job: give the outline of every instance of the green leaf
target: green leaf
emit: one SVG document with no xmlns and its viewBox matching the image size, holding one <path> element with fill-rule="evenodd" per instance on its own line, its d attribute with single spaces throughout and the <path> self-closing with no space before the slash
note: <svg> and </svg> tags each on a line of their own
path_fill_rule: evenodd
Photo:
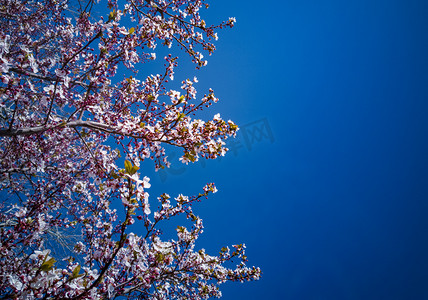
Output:
<svg viewBox="0 0 428 300">
<path fill-rule="evenodd" d="M 191 162 L 195 162 L 196 160 L 195 156 L 188 152 L 184 154 L 184 158 L 185 157 L 191 161 Z"/>
<path fill-rule="evenodd" d="M 156 255 L 156 259 L 158 262 L 162 262 L 164 259 L 164 255 L 162 253 L 158 252 Z"/>
<path fill-rule="evenodd" d="M 113 20 L 114 19 L 116 15 L 116 11 L 114 10 L 110 12 L 109 17 L 109 21 Z"/>
<path fill-rule="evenodd" d="M 50 271 L 53 267 L 53 266 L 56 261 L 54 258 L 50 258 L 50 259 L 44 262 L 41 266 L 41 270 L 45 271 L 46 272 Z"/>
<path fill-rule="evenodd" d="M 130 162 L 131 161 L 125 160 L 125 169 L 128 174 L 132 175 L 134 174 L 131 174 L 133 167 L 132 163 Z"/>
<path fill-rule="evenodd" d="M 79 277 L 79 273 L 81 269 L 80 265 L 77 265 L 73 271 L 72 274 L 72 278 L 76 278 Z"/>
<path fill-rule="evenodd" d="M 236 131 L 238 128 L 239 127 L 235 124 L 230 124 L 229 126 L 231 130 Z"/>
<path fill-rule="evenodd" d="M 131 164 L 133 163 L 127 160 L 125 160 L 125 169 L 126 173 L 130 175 L 134 175 L 139 169 L 139 167 L 138 166 Z"/>
<path fill-rule="evenodd" d="M 132 171 L 131 175 L 135 174 L 139 169 L 139 167 L 135 165 L 132 167 Z"/>
<path fill-rule="evenodd" d="M 192 221 L 196 221 L 197 219 L 197 217 L 192 213 L 189 214 L 189 215 L 192 220 Z"/>
<path fill-rule="evenodd" d="M 186 118 L 186 114 L 182 113 L 179 113 L 177 120 L 179 121 L 180 120 L 184 118 L 185 116 Z"/>
</svg>

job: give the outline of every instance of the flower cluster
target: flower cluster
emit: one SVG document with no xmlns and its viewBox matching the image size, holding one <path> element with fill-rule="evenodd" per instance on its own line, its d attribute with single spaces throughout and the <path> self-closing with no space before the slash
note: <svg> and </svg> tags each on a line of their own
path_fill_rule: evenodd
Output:
<svg viewBox="0 0 428 300">
<path fill-rule="evenodd" d="M 174 80 L 174 70 L 178 65 L 178 58 L 170 54 L 165 57 L 163 73 L 146 76 L 137 75 L 142 65 L 156 59 L 156 46 L 165 46 L 188 54 L 198 69 L 207 64 L 202 53 L 213 53 L 218 29 L 234 26 L 234 18 L 215 26 L 208 26 L 199 13 L 209 5 L 202 0 L 159 0 L 95 1 L 46 0 L 42 1 L 0 0 L 0 198 L 0 294 L 7 299 L 108 299 L 118 297 L 133 299 L 202 299 L 221 296 L 218 285 L 227 281 L 257 280 L 261 269 L 247 267 L 244 245 L 235 245 L 233 251 L 226 247 L 216 257 L 196 249 L 196 241 L 203 229 L 202 220 L 192 212 L 192 204 L 217 191 L 215 184 L 207 184 L 198 196 L 179 195 L 173 199 L 167 194 L 158 196 L 158 208 L 149 197 L 150 179 L 140 174 L 140 165 L 146 160 L 154 160 L 156 169 L 169 167 L 165 147 L 177 147 L 184 151 L 180 161 L 187 164 L 201 158 L 214 159 L 227 153 L 224 140 L 236 134 L 238 127 L 231 120 L 225 121 L 217 113 L 212 120 L 203 121 L 193 116 L 218 101 L 211 89 L 198 100 L 196 78 L 183 80 L 180 90 L 167 89 L 168 81 Z M 186 215 L 191 226 L 177 226 L 177 239 L 165 239 L 158 225 L 178 215 Z M 142 235 L 131 232 L 134 224 L 144 229 Z M 226 264 L 238 260 L 236 268 L 228 268 Z M 105 16 L 95 17 L 105 11 Z"/>
</svg>

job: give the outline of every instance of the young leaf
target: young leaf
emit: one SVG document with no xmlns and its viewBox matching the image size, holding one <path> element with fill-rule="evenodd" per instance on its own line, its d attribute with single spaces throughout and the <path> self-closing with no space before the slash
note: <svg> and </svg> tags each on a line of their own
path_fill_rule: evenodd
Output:
<svg viewBox="0 0 428 300">
<path fill-rule="evenodd" d="M 56 261 L 54 258 L 50 258 L 50 259 L 44 262 L 41 266 L 41 270 L 45 271 L 46 272 L 50 271 L 53 267 L 53 266 Z"/>
<path fill-rule="evenodd" d="M 139 167 L 135 165 L 132 167 L 131 174 L 129 175 L 132 175 L 136 173 L 139 169 Z"/>
<path fill-rule="evenodd" d="M 131 173 L 133 168 L 133 166 L 131 162 L 127 160 L 125 160 L 125 169 L 126 173 L 130 174 L 130 175 L 134 175 L 132 174 Z"/>
<path fill-rule="evenodd" d="M 81 268 L 80 265 L 77 265 L 74 269 L 72 273 L 72 278 L 76 278 L 79 277 L 79 273 Z"/>
</svg>

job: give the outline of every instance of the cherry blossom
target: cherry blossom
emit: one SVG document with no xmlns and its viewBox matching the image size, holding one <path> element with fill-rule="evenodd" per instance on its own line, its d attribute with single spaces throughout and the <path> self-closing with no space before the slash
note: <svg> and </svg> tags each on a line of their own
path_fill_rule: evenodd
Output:
<svg viewBox="0 0 428 300">
<path fill-rule="evenodd" d="M 195 243 L 203 230 L 202 219 L 193 212 L 193 204 L 218 191 L 210 182 L 195 196 L 161 194 L 157 197 L 150 196 L 150 179 L 144 175 L 142 166 L 153 160 L 156 170 L 169 167 L 168 150 L 172 146 L 182 150 L 181 162 L 187 164 L 203 159 L 213 159 L 226 154 L 225 140 L 236 135 L 238 127 L 232 120 L 225 121 L 217 114 L 210 120 L 197 119 L 197 113 L 220 101 L 210 88 L 201 98 L 197 92 L 197 78 L 184 79 L 176 90 L 169 87 L 179 63 L 178 55 L 194 62 L 197 70 L 207 64 L 206 57 L 214 52 L 219 29 L 234 26 L 236 20 L 232 18 L 218 25 L 208 25 L 201 16 L 209 5 L 203 0 L 130 0 L 124 1 L 66 0 L 25 1 L 21 0 L 0 0 L 0 197 L 0 295 L 5 299 L 109 299 L 120 297 L 131 299 L 203 299 L 222 296 L 218 285 L 228 281 L 246 281 L 260 279 L 260 268 L 246 266 L 245 244 L 223 247 L 217 255 L 209 255 Z M 175 239 L 167 238 L 159 228 L 165 222 L 172 222 L 177 215 L 186 215 L 188 222 L 177 226 Z M 158 74 L 142 75 L 146 65 L 161 60 L 164 66 Z M 162 58 L 156 50 L 164 46 L 171 52 Z"/>
</svg>

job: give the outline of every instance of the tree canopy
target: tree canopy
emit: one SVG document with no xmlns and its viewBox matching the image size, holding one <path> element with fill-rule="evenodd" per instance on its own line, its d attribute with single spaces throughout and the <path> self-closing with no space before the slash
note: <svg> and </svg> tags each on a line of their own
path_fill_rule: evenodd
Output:
<svg viewBox="0 0 428 300">
<path fill-rule="evenodd" d="M 261 276 L 260 268 L 246 266 L 245 244 L 222 247 L 216 256 L 196 248 L 196 240 L 203 230 L 202 219 L 193 212 L 192 205 L 218 190 L 213 183 L 209 183 L 195 196 L 161 194 L 156 200 L 149 196 L 150 180 L 140 172 L 141 162 L 153 160 L 156 169 L 170 167 L 165 146 L 182 148 L 181 162 L 186 164 L 204 158 L 213 159 L 226 154 L 225 139 L 236 134 L 238 127 L 234 122 L 223 120 L 218 113 L 208 122 L 196 118 L 198 112 L 219 101 L 210 88 L 201 99 L 196 96 L 196 78 L 183 80 L 180 91 L 168 87 L 179 61 L 177 53 L 186 54 L 198 69 L 208 64 L 204 57 L 214 52 L 218 29 L 234 26 L 234 18 L 217 25 L 207 25 L 200 13 L 209 6 L 202 0 L 113 1 L 49 0 L 38 1 L 0 0 L 0 196 L 0 299 L 110 299 L 121 297 L 132 299 L 202 299 L 222 296 L 218 286 L 224 282 L 255 280 Z M 190 225 L 177 226 L 175 239 L 166 239 L 159 228 L 160 224 L 177 215 L 186 215 Z M 147 62 L 164 59 L 164 66 L 157 75 L 142 76 L 138 74 Z M 163 58 L 156 57 L 157 46 L 169 48 L 171 52 Z M 135 234 L 135 226 L 145 229 L 143 234 Z"/>
</svg>

